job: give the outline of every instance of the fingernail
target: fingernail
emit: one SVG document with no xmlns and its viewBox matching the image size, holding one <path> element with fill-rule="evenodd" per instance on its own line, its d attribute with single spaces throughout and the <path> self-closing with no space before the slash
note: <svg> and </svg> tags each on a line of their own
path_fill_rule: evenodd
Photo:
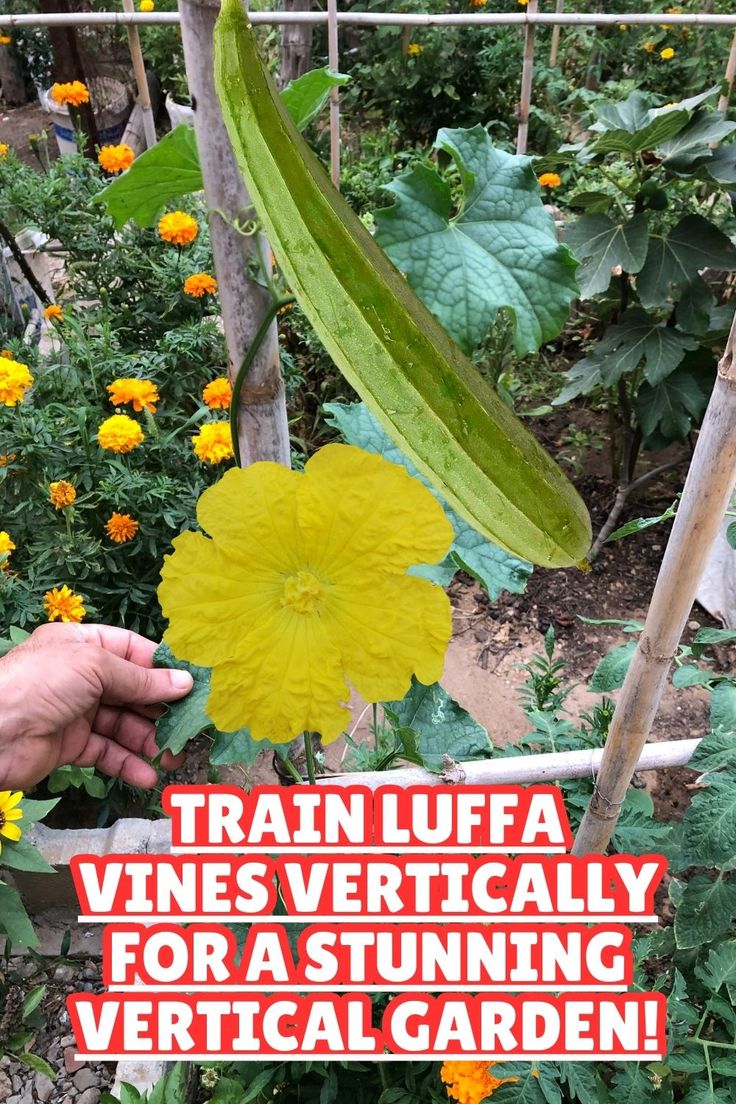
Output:
<svg viewBox="0 0 736 1104">
<path fill-rule="evenodd" d="M 177 689 L 190 689 L 193 684 L 193 679 L 190 673 L 186 671 L 178 669 L 171 669 L 169 673 L 172 686 Z"/>
</svg>

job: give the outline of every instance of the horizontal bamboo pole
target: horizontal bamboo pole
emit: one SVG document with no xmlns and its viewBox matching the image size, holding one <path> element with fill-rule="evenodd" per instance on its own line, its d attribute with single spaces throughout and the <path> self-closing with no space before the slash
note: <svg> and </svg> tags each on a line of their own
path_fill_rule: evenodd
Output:
<svg viewBox="0 0 736 1104">
<path fill-rule="evenodd" d="M 624 22 L 630 26 L 658 26 L 665 17 L 668 25 L 677 26 L 725 27 L 736 26 L 736 11 L 728 14 L 696 13 L 665 15 L 661 12 L 644 14 L 576 13 L 483 13 L 461 14 L 377 13 L 350 11 L 337 13 L 337 23 L 350 25 L 419 27 L 426 26 L 524 26 L 530 24 L 542 26 L 615 26 Z M 179 12 L 117 12 L 3 14 L 0 18 L 3 27 L 43 26 L 156 25 L 179 24 Z M 272 25 L 328 23 L 327 11 L 253 11 L 248 14 L 252 23 Z"/>
<path fill-rule="evenodd" d="M 498 785 L 543 783 L 575 778 L 595 777 L 603 754 L 602 749 L 590 749 L 474 761 L 454 764 L 442 775 L 431 773 L 417 766 L 377 772 L 352 772 L 344 774 L 328 774 L 317 780 L 322 783 L 338 786 L 361 785 L 373 790 L 385 785 L 406 788 L 417 785 L 445 785 L 452 782 L 476 785 Z M 645 746 L 636 765 L 636 770 L 647 770 L 686 765 L 701 741 L 696 739 L 650 743 Z"/>
</svg>

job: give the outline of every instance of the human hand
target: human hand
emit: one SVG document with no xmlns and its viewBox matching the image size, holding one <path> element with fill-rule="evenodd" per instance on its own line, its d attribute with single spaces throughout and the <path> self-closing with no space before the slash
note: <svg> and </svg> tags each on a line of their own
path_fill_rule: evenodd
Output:
<svg viewBox="0 0 736 1104">
<path fill-rule="evenodd" d="M 153 721 L 162 703 L 183 698 L 192 688 L 192 677 L 184 671 L 151 667 L 156 643 L 128 630 L 100 625 L 50 624 L 35 630 L 28 639 L 0 659 L 0 789 L 28 789 L 60 765 L 93 766 L 138 788 L 152 788 L 158 780 L 157 770 L 142 758 L 154 759 L 158 752 Z M 163 769 L 173 769 L 183 760 L 166 752 L 160 761 Z"/>
</svg>

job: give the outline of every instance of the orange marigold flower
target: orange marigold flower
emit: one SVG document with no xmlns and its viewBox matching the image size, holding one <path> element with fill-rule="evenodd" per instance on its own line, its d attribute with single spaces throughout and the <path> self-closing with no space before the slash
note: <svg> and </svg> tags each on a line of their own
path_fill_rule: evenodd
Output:
<svg viewBox="0 0 736 1104">
<path fill-rule="evenodd" d="M 0 358 L 9 359 L 13 359 L 13 353 L 8 349 L 2 349 L 0 352 Z"/>
<path fill-rule="evenodd" d="M 102 448 L 118 454 L 128 453 L 138 446 L 144 439 L 144 435 L 140 425 L 127 415 L 113 415 L 102 423 L 98 429 L 98 443 Z"/>
<path fill-rule="evenodd" d="M 105 145 L 100 148 L 98 154 L 98 163 L 104 171 L 110 174 L 118 174 L 128 169 L 135 159 L 135 151 L 128 145 L 124 143 L 116 145 Z"/>
<path fill-rule="evenodd" d="M 1 357 L 0 362 L 0 404 L 12 407 L 23 401 L 26 391 L 33 385 L 33 377 L 26 365 L 16 361 L 9 357 Z"/>
<path fill-rule="evenodd" d="M 8 144 L 0 142 L 0 160 L 6 157 L 8 153 L 10 148 Z"/>
<path fill-rule="evenodd" d="M 139 527 L 139 523 L 131 515 L 114 512 L 105 524 L 106 531 L 111 540 L 119 544 L 124 543 L 134 538 L 138 531 Z"/>
<path fill-rule="evenodd" d="M 111 384 L 107 386 L 111 402 L 116 406 L 131 404 L 136 411 L 140 412 L 144 409 L 156 414 L 157 404 L 160 400 L 157 385 L 152 381 L 133 378 L 118 378 Z"/>
<path fill-rule="evenodd" d="M 9 562 L 9 555 L 17 548 L 7 531 L 0 530 L 0 556 L 4 555 L 4 559 L 0 563 L 0 569 L 7 569 Z"/>
<path fill-rule="evenodd" d="M 180 246 L 185 246 L 191 244 L 197 236 L 199 228 L 196 219 L 181 211 L 175 211 L 166 214 L 159 220 L 158 231 L 161 238 L 166 242 Z"/>
<path fill-rule="evenodd" d="M 561 179 L 560 175 L 554 172 L 544 172 L 538 178 L 538 183 L 543 187 L 554 188 L 559 187 L 561 183 Z"/>
<path fill-rule="evenodd" d="M 2 33 L 0 36 L 0 46 L 9 46 L 12 42 L 12 36 Z"/>
<path fill-rule="evenodd" d="M 6 467 L 9 463 L 13 463 L 16 459 L 16 454 L 12 453 L 0 455 L 0 467 Z"/>
<path fill-rule="evenodd" d="M 471 7 L 480 8 L 485 6 L 488 0 L 470 0 Z"/>
<path fill-rule="evenodd" d="M 648 53 L 652 53 L 655 48 L 654 42 L 648 40 L 643 45 L 643 49 Z"/>
<path fill-rule="evenodd" d="M 440 1075 L 447 1088 L 447 1095 L 461 1104 L 479 1104 L 492 1094 L 501 1084 L 515 1082 L 518 1078 L 496 1078 L 490 1072 L 490 1068 L 497 1063 L 482 1061 L 445 1061 L 441 1068 Z"/>
<path fill-rule="evenodd" d="M 199 434 L 192 438 L 195 454 L 201 461 L 211 464 L 216 464 L 233 458 L 234 454 L 229 423 L 222 421 L 202 425 Z"/>
<path fill-rule="evenodd" d="M 201 298 L 207 294 L 214 295 L 217 291 L 217 282 L 210 274 L 203 272 L 190 275 L 184 282 L 183 287 L 184 293 L 192 297 Z"/>
<path fill-rule="evenodd" d="M 72 505 L 76 499 L 77 495 L 76 490 L 72 484 L 65 480 L 61 480 L 50 483 L 49 488 L 49 500 L 56 510 L 61 510 Z"/>
<path fill-rule="evenodd" d="M 57 304 L 51 304 L 45 308 L 43 312 L 44 316 L 47 321 L 61 321 L 63 317 L 63 308 Z"/>
<path fill-rule="evenodd" d="M 56 83 L 52 86 L 51 95 L 57 104 L 77 107 L 83 104 L 89 103 L 90 99 L 89 91 L 86 85 L 78 80 L 65 83 Z"/>
<path fill-rule="evenodd" d="M 204 403 L 212 410 L 219 409 L 229 409 L 232 398 L 232 388 L 228 377 L 219 377 L 206 385 L 203 391 L 202 395 Z"/>
<path fill-rule="evenodd" d="M 44 594 L 43 600 L 49 623 L 58 620 L 67 623 L 80 623 L 86 614 L 86 610 L 81 596 L 74 593 L 65 583 L 61 588 L 54 588 Z"/>
</svg>

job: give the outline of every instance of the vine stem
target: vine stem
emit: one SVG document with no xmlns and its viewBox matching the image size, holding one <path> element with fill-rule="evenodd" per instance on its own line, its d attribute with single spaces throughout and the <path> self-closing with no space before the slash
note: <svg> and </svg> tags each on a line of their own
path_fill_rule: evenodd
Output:
<svg viewBox="0 0 736 1104">
<path fill-rule="evenodd" d="M 303 733 L 307 771 L 309 784 L 316 785 L 316 773 L 312 735 L 311 731 Z"/>
</svg>

